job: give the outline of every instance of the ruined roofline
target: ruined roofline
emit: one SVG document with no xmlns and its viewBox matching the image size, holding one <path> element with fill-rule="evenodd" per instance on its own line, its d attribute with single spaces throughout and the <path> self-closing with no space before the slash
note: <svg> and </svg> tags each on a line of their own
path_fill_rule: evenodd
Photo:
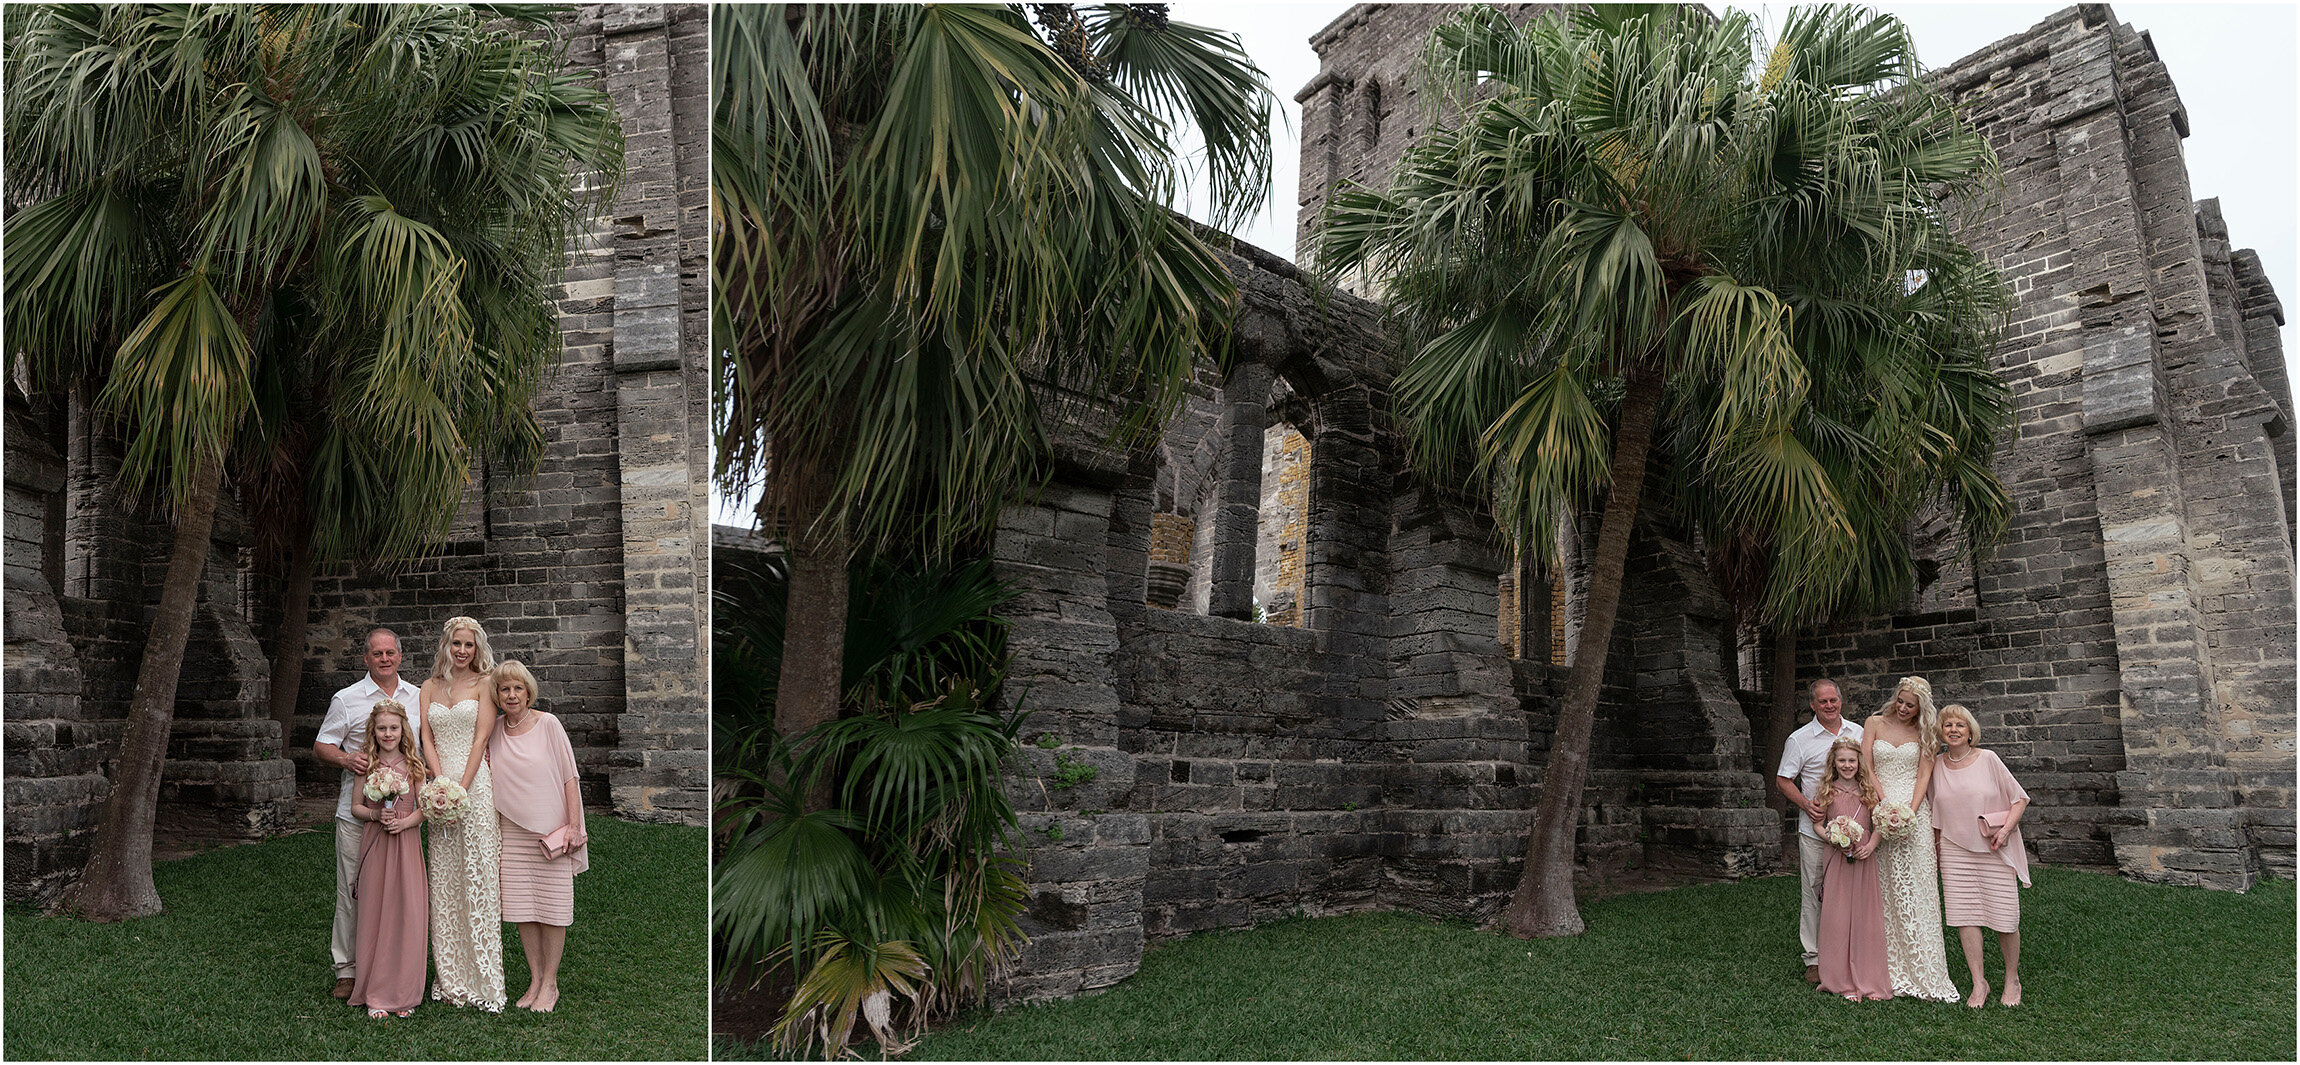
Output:
<svg viewBox="0 0 2300 1065">
<path fill-rule="evenodd" d="M 2082 3 L 2060 9 L 2022 32 L 2014 33 L 1924 74 L 1945 91 L 1956 91 L 1986 78 L 1992 70 L 2047 54 L 2047 31 L 2078 21 L 2089 27 L 2112 26 L 2118 23 L 2111 7 L 2104 3 Z M 1378 12 L 1393 5 L 1382 3 L 1356 3 L 1306 39 L 1322 59 L 1327 49 Z M 1293 97 L 1298 104 L 1334 79 L 1329 71 L 1322 69 Z"/>
</svg>

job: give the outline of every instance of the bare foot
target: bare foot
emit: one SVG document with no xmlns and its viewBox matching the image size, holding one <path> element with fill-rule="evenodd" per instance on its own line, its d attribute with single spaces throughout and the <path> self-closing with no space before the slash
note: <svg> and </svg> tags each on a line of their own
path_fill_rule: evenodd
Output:
<svg viewBox="0 0 2300 1065">
<path fill-rule="evenodd" d="M 1972 1008 L 1978 1009 L 1984 1007 L 1990 985 L 1985 981 L 1978 981 L 1972 994 L 1967 1000 L 1965 1004 Z"/>
<path fill-rule="evenodd" d="M 531 1007 L 536 1012 L 552 1012 L 559 997 L 557 988 L 551 988 L 537 994 Z"/>
<path fill-rule="evenodd" d="M 1860 997 L 1858 993 L 1848 993 L 1843 996 L 1847 1001 L 1860 1001 Z"/>
<path fill-rule="evenodd" d="M 519 1007 L 524 1008 L 530 1008 L 537 996 L 538 988 L 533 985 L 514 1003 Z"/>
<path fill-rule="evenodd" d="M 367 1012 L 369 1019 L 374 1020 L 384 1020 L 390 1015 L 386 1010 L 370 1008 Z"/>
<path fill-rule="evenodd" d="M 1867 997 L 1869 1001 L 1888 1001 L 1892 996 L 1888 994 L 1873 994 Z"/>
<path fill-rule="evenodd" d="M 2017 983 L 2008 983 L 2000 999 L 2001 1004 L 2005 1006 L 2017 1006 L 2021 1003 L 2022 995 L 2021 985 Z"/>
</svg>

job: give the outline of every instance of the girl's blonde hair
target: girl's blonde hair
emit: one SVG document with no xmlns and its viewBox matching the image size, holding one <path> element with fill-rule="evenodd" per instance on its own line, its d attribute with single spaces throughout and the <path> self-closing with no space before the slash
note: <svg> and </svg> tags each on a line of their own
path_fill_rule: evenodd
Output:
<svg viewBox="0 0 2300 1065">
<path fill-rule="evenodd" d="M 409 719 L 405 707 L 395 700 L 383 699 L 373 704 L 367 720 L 367 742 L 371 773 L 385 753 L 397 753 L 405 757 L 408 764 L 409 780 L 413 783 L 421 783 L 430 777 L 421 755 L 421 744 Z M 374 749 L 375 726 L 377 719 L 386 715 L 398 717 L 403 727 L 398 752 L 385 752 Z"/>
<path fill-rule="evenodd" d="M 1968 745 L 1977 750 L 1980 745 L 1980 731 L 1978 727 L 1977 720 L 1969 709 L 1960 704 L 1950 704 L 1941 709 L 1938 716 L 1940 724 L 1945 724 L 1951 718 L 1960 719 L 1965 725 L 1968 732 Z"/>
<path fill-rule="evenodd" d="M 540 698 L 538 684 L 532 672 L 518 660 L 505 659 L 492 670 L 489 681 L 489 694 L 494 697 L 505 681 L 517 681 L 525 687 L 529 697 L 529 709 L 533 709 Z M 500 711 L 499 697 L 496 705 Z"/>
<path fill-rule="evenodd" d="M 1857 737 L 1840 736 L 1832 743 L 1828 753 L 1827 774 L 1823 787 L 1825 799 L 1840 778 L 1836 768 L 1836 756 L 1839 749 L 1850 750 L 1855 754 L 1858 767 L 1854 780 L 1858 799 L 1864 807 L 1873 808 L 1882 802 L 1881 788 L 1866 763 L 1860 760 L 1861 742 Z"/>
<path fill-rule="evenodd" d="M 472 661 L 472 668 L 484 676 L 495 669 L 495 659 L 488 636 L 477 620 L 467 616 L 457 616 L 446 620 L 437 643 L 431 677 L 435 679 L 447 679 L 453 666 L 449 651 L 449 644 L 455 632 L 466 629 L 473 632 L 477 648 Z"/>
<path fill-rule="evenodd" d="M 1891 716 L 1898 694 L 1905 689 L 1916 696 L 1919 712 L 1916 726 L 1921 750 L 1928 754 L 1937 753 L 1939 747 L 1938 712 L 1934 705 L 1932 689 L 1928 681 L 1921 677 L 1902 677 L 1880 710 L 1879 715 Z"/>
</svg>

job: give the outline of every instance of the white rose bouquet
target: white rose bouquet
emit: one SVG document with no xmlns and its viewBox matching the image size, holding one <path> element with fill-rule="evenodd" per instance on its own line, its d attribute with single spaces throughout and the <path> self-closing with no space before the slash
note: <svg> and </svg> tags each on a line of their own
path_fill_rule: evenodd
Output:
<svg viewBox="0 0 2300 1065">
<path fill-rule="evenodd" d="M 417 801 L 426 818 L 439 823 L 455 823 L 463 817 L 469 806 L 468 794 L 461 785 L 450 779 L 442 777 L 425 784 Z"/>
<path fill-rule="evenodd" d="M 1908 804 L 1897 802 L 1885 802 L 1877 806 L 1873 812 L 1872 819 L 1878 837 L 1882 842 L 1904 838 L 1916 825 L 1915 812 Z"/>
<path fill-rule="evenodd" d="M 1848 862 L 1855 860 L 1849 849 L 1860 843 L 1866 834 L 1861 825 L 1850 816 L 1838 816 L 1825 824 L 1822 831 L 1825 839 L 1831 844 L 1847 852 L 1845 856 Z"/>
<path fill-rule="evenodd" d="M 410 786 L 408 778 L 401 771 L 388 767 L 378 766 L 371 770 L 362 789 L 365 798 L 371 803 L 381 802 L 405 794 Z"/>
</svg>

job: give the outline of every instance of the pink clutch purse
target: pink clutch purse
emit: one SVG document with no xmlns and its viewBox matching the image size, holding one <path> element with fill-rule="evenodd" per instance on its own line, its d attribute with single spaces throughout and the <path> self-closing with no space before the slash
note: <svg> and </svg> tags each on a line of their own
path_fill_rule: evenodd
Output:
<svg viewBox="0 0 2300 1065">
<path fill-rule="evenodd" d="M 567 854 L 571 849 L 568 843 L 571 834 L 569 827 L 564 825 L 541 838 L 540 845 L 546 859 L 555 859 Z"/>
<path fill-rule="evenodd" d="M 2011 810 L 2002 811 L 1978 815 L 1984 837 L 1988 837 L 1996 831 L 2004 827 L 2011 817 Z M 1992 839 L 1991 849 L 1996 849 Z"/>
</svg>

